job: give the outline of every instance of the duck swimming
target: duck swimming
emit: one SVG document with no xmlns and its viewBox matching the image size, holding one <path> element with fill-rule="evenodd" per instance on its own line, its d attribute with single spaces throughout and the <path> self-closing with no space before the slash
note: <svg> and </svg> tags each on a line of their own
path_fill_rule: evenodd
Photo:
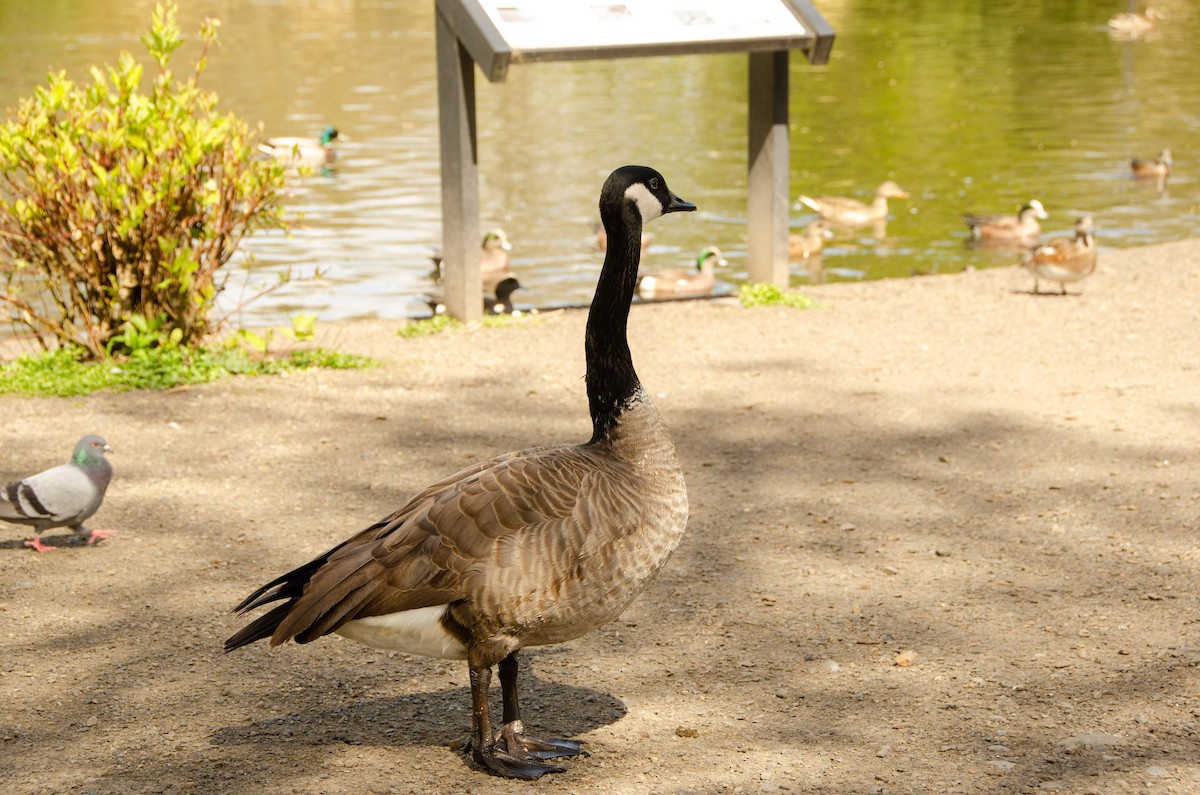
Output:
<svg viewBox="0 0 1200 795">
<path fill-rule="evenodd" d="M 1000 214 L 983 215 L 979 214 L 965 214 L 961 217 L 970 229 L 973 240 L 985 242 L 1033 242 L 1040 236 L 1041 228 L 1038 219 L 1045 219 L 1049 217 L 1040 201 L 1032 198 L 1016 215 Z"/>
<path fill-rule="evenodd" d="M 696 268 L 691 270 L 675 268 L 657 271 L 641 277 L 638 284 L 638 295 L 644 299 L 710 295 L 715 285 L 715 267 L 724 267 L 727 263 L 717 246 L 709 246 L 701 251 L 696 261 Z"/>
<path fill-rule="evenodd" d="M 860 226 L 884 219 L 888 216 L 889 209 L 887 201 L 891 198 L 909 198 L 909 194 L 893 181 L 889 180 L 884 182 L 877 188 L 874 199 L 870 204 L 848 197 L 810 197 L 803 195 L 799 196 L 798 201 L 816 212 L 823 218 L 837 224 L 852 226 Z"/>
<path fill-rule="evenodd" d="M 332 142 L 340 137 L 336 128 L 330 126 L 325 128 L 319 139 L 298 137 L 278 137 L 270 138 L 258 146 L 259 150 L 295 168 L 304 167 L 315 169 L 332 165 L 338 156 Z"/>
</svg>

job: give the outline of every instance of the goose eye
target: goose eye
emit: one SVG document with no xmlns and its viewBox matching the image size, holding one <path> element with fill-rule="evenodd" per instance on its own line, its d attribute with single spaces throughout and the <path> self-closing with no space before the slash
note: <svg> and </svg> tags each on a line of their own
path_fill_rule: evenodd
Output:
<svg viewBox="0 0 1200 795">
<path fill-rule="evenodd" d="M 649 181 L 649 185 L 652 190 L 657 190 L 659 187 L 659 180 L 656 178 L 651 178 Z"/>
</svg>

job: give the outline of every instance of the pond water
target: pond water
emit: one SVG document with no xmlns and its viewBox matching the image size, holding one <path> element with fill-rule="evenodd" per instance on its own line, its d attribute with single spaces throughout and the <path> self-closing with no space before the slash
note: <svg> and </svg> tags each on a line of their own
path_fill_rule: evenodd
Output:
<svg viewBox="0 0 1200 795">
<path fill-rule="evenodd" d="M 1200 7 L 1177 0 L 1159 3 L 1169 16 L 1150 37 L 1123 41 L 1107 34 L 1105 19 L 1130 7 L 1126 0 L 1063 2 L 1020 0 L 962 3 L 830 0 L 816 3 L 838 33 L 829 66 L 811 68 L 799 53 L 792 54 L 792 194 L 870 196 L 881 181 L 893 178 L 912 195 L 895 201 L 886 230 L 839 233 L 828 245 L 822 263 L 828 280 L 890 277 L 1013 264 L 1016 253 L 972 249 L 960 212 L 1013 212 L 1031 198 L 1040 198 L 1050 214 L 1042 236 L 1068 234 L 1078 213 L 1094 214 L 1101 250 L 1195 236 L 1200 230 L 1200 189 L 1193 166 L 1199 125 Z M 255 259 L 245 288 L 234 278 L 230 301 L 290 265 L 301 278 L 243 310 L 246 322 L 281 322 L 290 313 L 313 310 L 323 319 L 426 315 L 420 295 L 431 289 L 429 253 L 440 244 L 440 202 L 432 0 L 210 0 L 186 3 L 180 25 L 191 34 L 205 15 L 221 19 L 221 47 L 210 56 L 206 81 L 229 109 L 273 135 L 315 135 L 329 123 L 348 136 L 333 172 L 293 181 L 289 207 L 299 219 L 291 235 L 261 234 L 247 247 Z M 612 168 L 632 161 L 655 165 L 700 212 L 655 223 L 646 268 L 687 264 L 705 245 L 719 245 L 730 263 L 720 277 L 730 285 L 745 280 L 746 59 L 742 54 L 514 66 L 504 84 L 477 83 L 482 224 L 505 227 L 513 243 L 512 262 L 523 284 L 516 303 L 543 306 L 586 302 L 602 261 L 591 234 L 599 185 Z M 113 62 L 121 49 L 144 55 L 137 37 L 146 26 L 152 0 L 13 0 L 0 4 L 0 107 L 12 107 L 56 68 L 83 79 L 89 64 Z M 1130 155 L 1152 156 L 1171 148 L 1177 166 L 1165 190 L 1130 178 Z M 179 52 L 178 72 L 196 55 L 194 39 Z M 814 217 L 801 207 L 791 220 L 798 229 Z M 798 265 L 795 284 L 812 278 Z"/>
</svg>

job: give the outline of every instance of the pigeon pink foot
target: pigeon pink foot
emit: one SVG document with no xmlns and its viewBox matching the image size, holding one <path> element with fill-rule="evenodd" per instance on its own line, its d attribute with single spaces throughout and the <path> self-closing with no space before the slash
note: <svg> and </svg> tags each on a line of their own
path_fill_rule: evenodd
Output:
<svg viewBox="0 0 1200 795">
<path fill-rule="evenodd" d="M 90 530 L 87 540 L 87 544 L 92 545 L 118 532 L 116 529 L 100 529 L 98 530 Z"/>
<path fill-rule="evenodd" d="M 38 552 L 52 551 L 58 548 L 54 546 L 43 544 L 39 538 L 36 537 L 32 539 L 27 539 L 22 543 L 25 547 L 33 549 Z"/>
</svg>

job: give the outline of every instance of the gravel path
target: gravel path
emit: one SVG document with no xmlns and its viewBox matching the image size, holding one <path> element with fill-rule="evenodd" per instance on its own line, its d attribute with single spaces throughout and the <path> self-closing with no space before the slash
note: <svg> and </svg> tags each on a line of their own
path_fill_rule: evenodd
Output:
<svg viewBox="0 0 1200 795">
<path fill-rule="evenodd" d="M 592 755 L 535 784 L 497 780 L 475 769 L 455 750 L 470 723 L 466 665 L 379 652 L 335 637 L 269 652 L 262 644 L 225 656 L 219 643 L 241 625 L 227 611 L 249 591 L 392 510 L 410 493 L 471 461 L 532 444 L 585 439 L 590 431 L 581 377 L 583 312 L 562 312 L 511 327 L 400 340 L 392 323 L 362 322 L 324 329 L 325 343 L 384 359 L 383 369 L 239 380 L 159 394 L 117 394 L 78 399 L 0 398 L 0 478 L 59 463 L 83 432 L 102 432 L 115 448 L 116 477 L 94 526 L 121 528 L 108 542 L 38 555 L 20 548 L 21 529 L 7 526 L 0 547 L 0 791 L 18 793 L 827 793 L 1194 793 L 1200 791 L 1198 586 L 1200 241 L 1102 253 L 1100 271 L 1066 297 L 1030 295 L 1031 279 L 1018 269 L 813 288 L 818 310 L 746 309 L 717 302 L 635 307 L 629 335 L 640 374 L 670 424 L 687 474 L 693 510 L 686 539 L 661 576 L 619 620 L 579 641 L 527 652 L 526 716 L 531 732 L 585 739 Z"/>
</svg>

